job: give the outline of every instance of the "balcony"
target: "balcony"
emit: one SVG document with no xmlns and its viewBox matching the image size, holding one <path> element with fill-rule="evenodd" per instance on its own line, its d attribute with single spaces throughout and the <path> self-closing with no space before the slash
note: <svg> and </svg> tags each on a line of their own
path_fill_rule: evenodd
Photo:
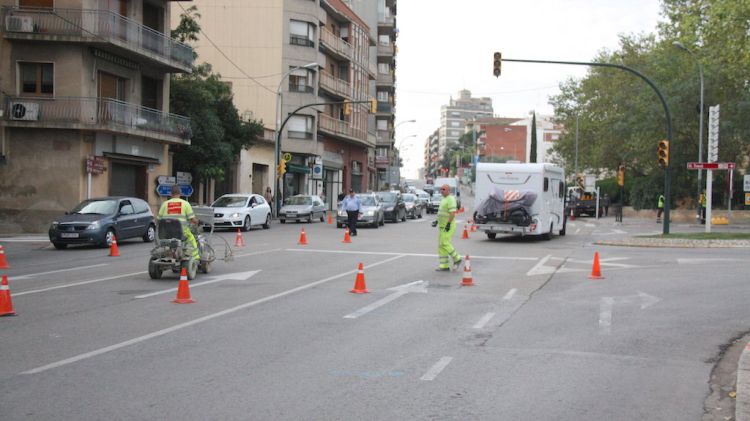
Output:
<svg viewBox="0 0 750 421">
<path fill-rule="evenodd" d="M 349 99 L 352 97 L 351 90 L 351 86 L 349 82 L 338 78 L 325 71 L 324 69 L 319 72 L 320 87 L 330 93 L 345 99 Z"/>
<path fill-rule="evenodd" d="M 391 146 L 393 141 L 392 136 L 392 132 L 388 130 L 378 130 L 376 136 L 376 144 L 379 146 Z"/>
<path fill-rule="evenodd" d="M 352 141 L 361 145 L 368 146 L 374 146 L 369 143 L 367 130 L 352 127 L 350 122 L 343 120 L 339 120 L 325 114 L 321 114 L 319 120 L 319 131 L 338 137 L 348 141 Z"/>
<path fill-rule="evenodd" d="M 176 41 L 165 34 L 145 26 L 133 20 L 109 11 L 90 9 L 23 9 L 15 7 L 4 7 L 2 11 L 2 28 L 6 39 L 35 40 L 50 42 L 72 42 L 99 45 L 103 48 L 109 47 L 111 52 L 128 56 L 136 61 L 146 59 L 158 66 L 167 68 L 167 72 L 190 72 L 194 59 L 192 48 Z"/>
<path fill-rule="evenodd" d="M 386 44 L 378 43 L 377 48 L 377 55 L 382 57 L 384 56 L 389 57 L 393 57 L 395 54 L 395 49 L 393 44 Z"/>
<path fill-rule="evenodd" d="M 90 97 L 60 97 L 52 98 L 30 97 L 6 97 L 3 116 L 4 125 L 15 127 L 73 129 L 100 131 L 143 137 L 170 143 L 189 145 L 192 134 L 189 118 L 113 99 Z"/>
<path fill-rule="evenodd" d="M 380 15 L 378 18 L 378 27 L 381 28 L 388 30 L 393 30 L 395 27 L 395 20 L 396 22 L 395 16 L 389 15 Z"/>
<path fill-rule="evenodd" d="M 389 102 L 378 101 L 377 104 L 377 114 L 395 114 L 395 107 Z"/>
<path fill-rule="evenodd" d="M 323 26 L 320 30 L 320 44 L 321 46 L 340 58 L 351 61 L 352 59 L 353 49 L 352 45 L 334 34 Z"/>
<path fill-rule="evenodd" d="M 388 156 L 376 156 L 375 161 L 375 163 L 376 167 L 381 168 L 389 166 L 390 160 Z"/>
<path fill-rule="evenodd" d="M 395 82 L 395 77 L 393 73 L 388 73 L 386 74 L 382 73 L 378 73 L 377 77 L 376 82 L 377 85 L 388 86 L 393 86 Z"/>
</svg>

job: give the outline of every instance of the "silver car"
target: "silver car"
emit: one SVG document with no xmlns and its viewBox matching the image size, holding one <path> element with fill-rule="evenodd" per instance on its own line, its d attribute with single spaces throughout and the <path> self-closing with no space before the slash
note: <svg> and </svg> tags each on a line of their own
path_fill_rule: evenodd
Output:
<svg viewBox="0 0 750 421">
<path fill-rule="evenodd" d="M 357 194 L 361 201 L 361 214 L 357 221 L 357 225 L 367 225 L 376 228 L 384 225 L 384 221 L 385 219 L 383 207 L 375 194 L 369 193 Z M 348 224 L 348 217 L 347 212 L 343 210 L 340 202 L 337 217 L 337 227 L 340 228 Z"/>
<path fill-rule="evenodd" d="M 320 197 L 313 195 L 295 195 L 285 199 L 283 205 L 279 211 L 278 216 L 281 223 L 284 223 L 288 220 L 313 222 L 313 220 L 319 218 L 320 222 L 325 222 L 326 207 Z"/>
<path fill-rule="evenodd" d="M 218 198 L 211 206 L 214 210 L 214 224 L 215 228 L 230 228 L 234 229 L 239 228 L 243 231 L 247 231 L 253 226 L 261 226 L 265 229 L 270 228 L 271 214 L 270 206 L 261 195 L 253 194 L 227 194 Z"/>
</svg>

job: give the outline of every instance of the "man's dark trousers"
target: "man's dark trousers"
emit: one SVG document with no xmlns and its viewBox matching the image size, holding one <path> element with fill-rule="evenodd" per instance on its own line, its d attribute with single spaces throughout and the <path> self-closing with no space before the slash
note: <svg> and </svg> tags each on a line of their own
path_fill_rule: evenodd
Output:
<svg viewBox="0 0 750 421">
<path fill-rule="evenodd" d="M 346 211 L 347 213 L 348 219 L 348 223 L 350 234 L 355 235 L 357 234 L 357 227 L 356 229 L 359 212 L 360 211 Z"/>
</svg>

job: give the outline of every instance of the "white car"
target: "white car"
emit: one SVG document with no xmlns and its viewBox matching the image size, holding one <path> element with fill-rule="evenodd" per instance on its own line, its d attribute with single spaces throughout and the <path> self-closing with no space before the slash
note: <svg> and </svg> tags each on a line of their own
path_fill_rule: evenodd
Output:
<svg viewBox="0 0 750 421">
<path fill-rule="evenodd" d="M 214 228 L 239 228 L 247 232 L 252 226 L 261 226 L 265 229 L 270 228 L 271 214 L 271 210 L 270 206 L 261 195 L 255 194 L 227 194 L 218 198 L 211 206 L 214 210 Z"/>
</svg>

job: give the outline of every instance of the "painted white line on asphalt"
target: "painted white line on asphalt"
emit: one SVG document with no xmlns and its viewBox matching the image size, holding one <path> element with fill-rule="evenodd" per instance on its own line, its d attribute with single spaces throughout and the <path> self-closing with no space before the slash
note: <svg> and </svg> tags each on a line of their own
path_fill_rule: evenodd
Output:
<svg viewBox="0 0 750 421">
<path fill-rule="evenodd" d="M 17 276 L 14 276 L 13 279 L 17 280 L 21 279 L 32 278 L 42 275 L 65 272 L 69 271 L 73 271 L 103 266 L 107 266 L 108 264 L 103 263 L 101 264 L 91 265 L 65 269 L 56 270 L 44 272 L 30 274 Z"/>
<path fill-rule="evenodd" d="M 280 251 L 283 249 L 281 248 L 275 248 L 277 249 L 272 249 L 255 252 L 250 253 L 240 254 L 234 255 L 235 258 L 241 257 L 245 257 L 263 254 Z"/>
<path fill-rule="evenodd" d="M 12 237 L 4 238 L 0 239 L 0 242 L 4 243 L 7 242 L 44 242 L 49 243 L 49 236 L 41 236 L 37 237 L 29 236 L 20 236 L 18 237 Z"/>
<path fill-rule="evenodd" d="M 23 295 L 49 291 L 54 290 L 72 287 L 105 281 L 122 278 L 126 277 L 140 275 L 148 273 L 144 271 L 142 272 L 137 272 L 114 276 L 110 277 L 91 280 L 62 285 L 34 290 L 25 291 L 18 293 L 13 293 L 13 297 Z"/>
<path fill-rule="evenodd" d="M 410 253 L 390 252 L 376 252 L 358 251 L 336 250 L 312 249 L 285 249 L 285 251 L 304 252 L 331 253 L 366 255 L 395 255 L 409 257 L 437 257 L 437 254 Z M 471 259 L 508 260 L 522 260 L 535 261 L 539 258 L 527 257 L 494 256 L 477 256 L 471 255 Z"/>
<path fill-rule="evenodd" d="M 473 327 L 475 329 L 481 329 L 497 314 L 493 312 L 489 312 L 483 316 Z"/>
<path fill-rule="evenodd" d="M 39 367 L 20 373 L 21 374 L 35 374 L 63 366 L 96 356 L 100 355 L 164 335 L 210 320 L 245 309 L 283 297 L 301 291 L 356 273 L 358 269 L 355 269 L 291 289 L 250 302 L 246 303 L 215 313 L 211 314 L 183 323 L 176 325 L 116 344 Z M 404 256 L 395 256 L 366 266 L 366 268 L 370 268 L 396 260 Z"/>
<path fill-rule="evenodd" d="M 211 280 L 189 284 L 190 288 L 216 283 L 226 280 L 246 280 L 259 272 L 261 272 L 259 270 L 251 271 L 239 273 L 232 273 L 225 275 L 218 276 Z M 179 288 L 169 288 L 171 289 L 162 290 L 146 294 L 140 295 L 133 297 L 136 299 L 141 299 L 172 292 L 176 292 Z"/>
<path fill-rule="evenodd" d="M 599 319 L 600 333 L 608 335 L 611 334 L 612 316 L 612 308 L 615 300 L 611 297 L 602 297 L 600 304 L 600 314 Z"/>
<path fill-rule="evenodd" d="M 425 373 L 420 379 L 424 381 L 431 381 L 435 379 L 450 363 L 452 361 L 453 357 L 444 356 Z"/>
<path fill-rule="evenodd" d="M 745 259 L 721 258 L 678 258 L 677 260 L 678 264 L 705 264 L 709 263 L 730 262 L 744 262 L 747 260 Z"/>
<path fill-rule="evenodd" d="M 548 255 L 544 257 L 533 267 L 528 271 L 526 275 L 529 276 L 544 273 L 546 273 L 541 271 L 540 270 L 548 260 L 553 256 L 549 255 Z"/>
<path fill-rule="evenodd" d="M 510 290 L 509 290 L 503 298 L 503 300 L 507 300 L 505 301 L 512 299 L 515 294 L 516 294 L 517 290 L 518 289 L 514 288 Z"/>
<path fill-rule="evenodd" d="M 355 319 L 372 311 L 410 292 L 427 293 L 427 287 L 429 283 L 422 280 L 417 281 L 406 284 L 388 289 L 395 291 L 395 292 L 350 314 L 345 315 L 344 318 L 351 319 Z"/>
<path fill-rule="evenodd" d="M 581 228 L 579 228 L 575 231 L 574 235 L 575 233 L 576 235 L 579 234 L 580 230 L 581 232 Z"/>
</svg>

